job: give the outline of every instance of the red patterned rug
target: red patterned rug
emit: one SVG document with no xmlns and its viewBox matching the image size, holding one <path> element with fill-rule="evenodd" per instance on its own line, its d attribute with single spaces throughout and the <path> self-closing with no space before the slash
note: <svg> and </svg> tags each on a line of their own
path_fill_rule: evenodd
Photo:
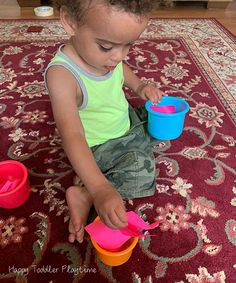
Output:
<svg viewBox="0 0 236 283">
<path fill-rule="evenodd" d="M 46 66 L 60 44 L 68 38 L 57 20 L 10 20 L 0 21 L 0 150 L 0 160 L 13 159 L 19 160 L 27 166 L 32 191 L 29 200 L 22 206 L 16 209 L 0 209 L 0 281 L 5 283 L 12 282 L 48 283 L 89 282 L 123 282 L 143 283 L 160 282 L 175 283 L 236 282 L 236 126 L 236 40 L 228 31 L 213 19 L 153 19 L 139 41 L 135 44 L 127 57 L 127 62 L 141 78 L 155 81 L 167 94 L 184 98 L 190 103 L 191 109 L 187 116 L 183 134 L 178 139 L 154 144 L 153 148 L 156 157 L 157 175 L 156 193 L 154 197 L 126 201 L 127 210 L 135 210 L 145 221 L 152 222 L 156 219 L 163 219 L 160 227 L 156 230 L 157 236 L 139 240 L 131 258 L 126 264 L 112 268 L 101 263 L 97 258 L 87 235 L 83 244 L 71 244 L 67 242 L 68 211 L 65 200 L 65 189 L 71 184 L 74 173 L 62 150 L 60 138 L 53 122 L 49 99 L 43 80 L 43 73 Z M 143 102 L 126 89 L 128 99 L 133 106 L 138 106 Z"/>
</svg>

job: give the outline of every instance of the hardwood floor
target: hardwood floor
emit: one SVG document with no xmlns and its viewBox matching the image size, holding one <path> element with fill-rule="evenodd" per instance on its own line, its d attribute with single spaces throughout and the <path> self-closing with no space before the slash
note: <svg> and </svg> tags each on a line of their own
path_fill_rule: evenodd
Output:
<svg viewBox="0 0 236 283">
<path fill-rule="evenodd" d="M 235 0 L 229 4 L 226 9 L 218 8 L 209 8 L 188 6 L 184 7 L 177 6 L 173 8 L 169 9 L 164 8 L 156 11 L 152 16 L 159 18 L 215 18 L 221 23 L 232 33 L 236 36 L 236 0 Z M 35 18 L 40 18 L 34 15 L 34 7 L 22 7 L 18 13 L 13 13 L 9 14 L 9 13 L 4 14 L 4 17 L 0 16 L 0 18 L 20 18 L 24 19 Z M 58 18 L 58 13 L 59 12 L 55 11 L 54 16 L 45 18 Z"/>
<path fill-rule="evenodd" d="M 218 8 L 208 8 L 210 9 L 195 7 L 197 8 L 185 7 L 187 8 L 180 7 L 176 7 L 172 9 L 167 10 L 163 10 L 157 11 L 154 15 L 157 17 L 161 18 L 165 17 L 170 18 L 214 18 L 216 19 L 223 25 L 232 33 L 236 36 L 236 0 L 235 0 L 229 4 L 226 9 Z"/>
</svg>

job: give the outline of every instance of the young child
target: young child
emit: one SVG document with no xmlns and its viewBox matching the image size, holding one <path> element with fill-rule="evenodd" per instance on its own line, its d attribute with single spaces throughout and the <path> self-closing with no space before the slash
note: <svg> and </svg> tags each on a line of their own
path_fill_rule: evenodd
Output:
<svg viewBox="0 0 236 283">
<path fill-rule="evenodd" d="M 143 83 L 122 60 L 126 57 L 131 46 L 144 30 L 148 22 L 148 15 L 156 1 L 150 0 L 58 0 L 54 3 L 60 11 L 60 19 L 65 30 L 70 37 L 69 41 L 60 47 L 57 53 L 47 68 L 45 78 L 51 100 L 54 118 L 58 129 L 61 135 L 63 147 L 77 176 L 77 182 L 66 190 L 66 198 L 70 213 L 69 234 L 69 242 L 83 242 L 84 229 L 91 206 L 93 205 L 101 219 L 108 226 L 115 229 L 124 227 L 128 224 L 124 204 L 122 198 L 135 198 L 154 195 L 155 186 L 155 165 L 149 137 L 145 132 L 144 123 L 141 118 L 127 102 L 122 87 L 127 86 L 144 100 L 150 99 L 154 103 L 158 103 L 163 93 L 153 85 Z"/>
</svg>

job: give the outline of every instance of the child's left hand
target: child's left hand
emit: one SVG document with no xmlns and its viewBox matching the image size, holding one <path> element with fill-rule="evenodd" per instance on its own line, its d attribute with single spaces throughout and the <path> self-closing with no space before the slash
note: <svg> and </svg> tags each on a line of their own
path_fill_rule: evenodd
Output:
<svg viewBox="0 0 236 283">
<path fill-rule="evenodd" d="M 149 100 L 154 104 L 158 104 L 161 100 L 162 96 L 166 96 L 166 94 L 159 89 L 153 84 L 146 83 L 142 83 L 137 89 L 136 92 L 141 98 L 145 100 Z"/>
</svg>

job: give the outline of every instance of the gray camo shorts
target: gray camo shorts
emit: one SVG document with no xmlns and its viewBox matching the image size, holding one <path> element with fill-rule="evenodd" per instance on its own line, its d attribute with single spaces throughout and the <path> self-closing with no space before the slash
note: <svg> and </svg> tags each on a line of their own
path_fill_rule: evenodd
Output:
<svg viewBox="0 0 236 283">
<path fill-rule="evenodd" d="M 154 158 L 151 143 L 151 139 L 146 130 L 147 120 L 147 113 L 144 107 L 136 108 L 135 109 L 130 106 L 129 112 L 131 124 L 130 130 L 124 136 L 110 140 L 103 144 L 95 146 L 91 148 L 95 159 L 100 169 L 107 178 L 119 192 L 123 198 L 138 198 L 153 195 L 155 190 L 155 176 L 156 174 Z"/>
</svg>

